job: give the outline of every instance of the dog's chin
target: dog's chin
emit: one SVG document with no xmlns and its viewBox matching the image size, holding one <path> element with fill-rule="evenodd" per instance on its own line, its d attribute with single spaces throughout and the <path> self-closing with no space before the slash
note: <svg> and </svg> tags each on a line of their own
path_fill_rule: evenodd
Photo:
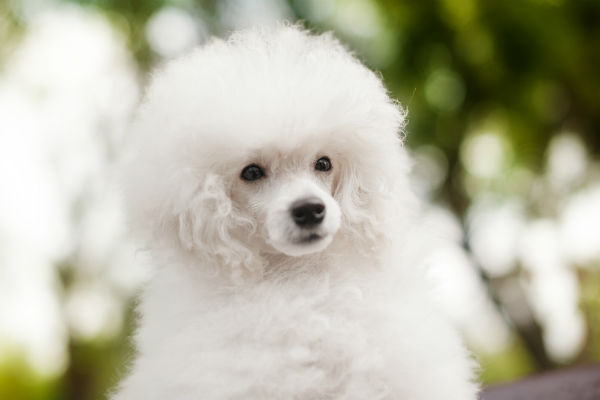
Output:
<svg viewBox="0 0 600 400">
<path fill-rule="evenodd" d="M 309 233 L 293 240 L 268 240 L 269 244 L 277 251 L 283 254 L 290 256 L 297 257 L 311 254 L 323 251 L 329 246 L 333 238 L 332 234 L 323 235 L 314 233 Z"/>
</svg>

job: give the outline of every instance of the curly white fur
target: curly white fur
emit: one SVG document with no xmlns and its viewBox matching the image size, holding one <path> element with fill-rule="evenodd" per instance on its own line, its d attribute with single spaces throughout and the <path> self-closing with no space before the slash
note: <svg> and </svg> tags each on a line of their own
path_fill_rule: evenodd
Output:
<svg viewBox="0 0 600 400">
<path fill-rule="evenodd" d="M 124 189 L 132 227 L 154 259 L 158 270 L 141 297 L 139 326 L 136 338 L 137 355 L 129 374 L 113 396 L 114 400 L 326 399 L 475 400 L 477 388 L 473 381 L 473 364 L 455 332 L 434 309 L 423 274 L 409 258 L 415 203 L 407 181 L 408 159 L 401 140 L 405 113 L 388 95 L 380 80 L 329 34 L 313 36 L 293 25 L 236 32 L 226 41 L 216 40 L 158 70 L 136 119 L 123 172 Z M 292 202 L 308 197 L 320 199 L 326 210 L 323 223 L 308 231 L 316 240 L 304 240 L 307 231 L 293 224 L 289 211 Z M 241 169 L 253 163 L 262 167 L 266 176 L 250 183 L 240 178 Z M 314 170 L 315 161 L 327 155 L 333 166 L 330 171 Z"/>
</svg>

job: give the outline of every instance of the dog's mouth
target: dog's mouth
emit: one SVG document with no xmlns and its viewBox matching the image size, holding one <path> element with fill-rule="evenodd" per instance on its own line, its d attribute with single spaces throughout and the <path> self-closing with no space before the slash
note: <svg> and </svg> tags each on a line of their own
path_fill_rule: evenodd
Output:
<svg viewBox="0 0 600 400">
<path fill-rule="evenodd" d="M 299 256 L 318 252 L 324 250 L 329 245 L 332 240 L 333 236 L 332 234 L 311 232 L 312 233 L 307 233 L 294 237 L 289 237 L 286 239 L 277 241 L 269 240 L 270 245 L 280 252 L 292 256 Z"/>
<path fill-rule="evenodd" d="M 310 233 L 310 234 L 304 237 L 300 238 L 297 243 L 300 244 L 308 244 L 316 242 L 324 238 L 323 237 L 323 236 L 316 233 Z"/>
</svg>

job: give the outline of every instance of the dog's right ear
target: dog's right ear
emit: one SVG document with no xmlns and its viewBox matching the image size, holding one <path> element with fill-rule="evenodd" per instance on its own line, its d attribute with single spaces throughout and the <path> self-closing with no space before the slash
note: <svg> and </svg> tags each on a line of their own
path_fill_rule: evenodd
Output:
<svg viewBox="0 0 600 400">
<path fill-rule="evenodd" d="M 215 174 L 207 174 L 189 197 L 180 200 L 174 209 L 177 228 L 177 236 L 182 249 L 205 261 L 206 265 L 218 267 L 220 272 L 230 273 L 233 280 L 240 279 L 249 272 L 254 272 L 262 266 L 259 255 L 252 249 L 247 246 L 243 240 L 253 233 L 257 227 L 255 221 L 235 208 L 230 196 L 223 178 Z"/>
<path fill-rule="evenodd" d="M 221 243 L 230 241 L 228 225 L 228 220 L 233 211 L 233 205 L 228 195 L 222 178 L 214 174 L 210 174 L 198 182 L 192 193 L 187 194 L 184 199 L 179 199 L 178 204 L 174 204 L 173 212 L 176 218 L 177 228 L 177 234 L 181 245 L 186 251 L 195 252 L 201 252 L 213 254 L 219 252 Z"/>
</svg>

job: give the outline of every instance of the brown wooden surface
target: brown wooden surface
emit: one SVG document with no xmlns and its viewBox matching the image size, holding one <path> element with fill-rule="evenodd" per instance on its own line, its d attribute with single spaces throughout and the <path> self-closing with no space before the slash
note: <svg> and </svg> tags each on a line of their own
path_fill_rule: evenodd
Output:
<svg viewBox="0 0 600 400">
<path fill-rule="evenodd" d="M 484 391 L 482 395 L 482 400 L 600 400 L 600 365 L 596 365 L 583 368 L 571 369 L 546 373 L 519 381 L 512 383 L 489 388 Z"/>
</svg>

